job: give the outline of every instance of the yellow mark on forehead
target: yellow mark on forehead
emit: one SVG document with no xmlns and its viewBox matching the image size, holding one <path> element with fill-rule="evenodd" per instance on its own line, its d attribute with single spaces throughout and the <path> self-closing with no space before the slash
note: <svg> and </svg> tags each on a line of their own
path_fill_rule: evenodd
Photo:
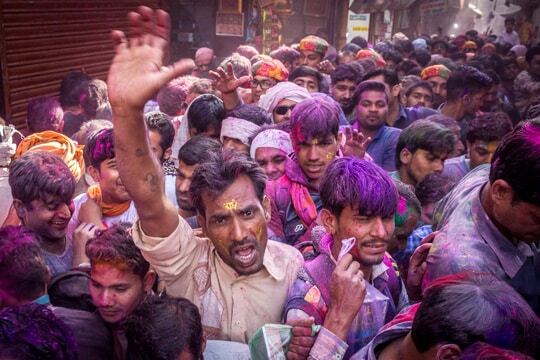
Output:
<svg viewBox="0 0 540 360">
<path fill-rule="evenodd" d="M 229 201 L 224 203 L 223 205 L 225 209 L 230 210 L 236 210 L 238 205 L 238 202 L 235 200 L 233 199 Z"/>
<path fill-rule="evenodd" d="M 318 145 L 319 143 L 318 139 L 317 138 L 313 138 L 315 139 L 312 139 L 311 144 L 314 145 Z"/>
</svg>

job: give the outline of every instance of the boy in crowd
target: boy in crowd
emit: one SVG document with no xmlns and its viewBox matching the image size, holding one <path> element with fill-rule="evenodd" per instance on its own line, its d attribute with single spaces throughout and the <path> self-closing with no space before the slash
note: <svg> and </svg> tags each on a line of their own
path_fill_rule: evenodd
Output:
<svg viewBox="0 0 540 360">
<path fill-rule="evenodd" d="M 49 152 L 39 151 L 29 151 L 13 162 L 10 167 L 9 180 L 13 198 L 13 205 L 17 215 L 23 225 L 34 231 L 46 262 L 51 272 L 52 276 L 69 270 L 73 265 L 73 244 L 71 235 L 68 231 L 68 227 L 73 211 L 72 197 L 75 190 L 75 179 L 66 164 L 58 157 Z"/>
<path fill-rule="evenodd" d="M 354 95 L 353 101 L 355 108 L 355 121 L 352 127 L 360 132 L 367 138 L 372 138 L 366 150 L 375 163 L 387 171 L 391 171 L 395 170 L 395 150 L 401 130 L 393 127 L 387 126 L 386 122 L 388 110 L 388 98 L 385 86 L 381 82 L 375 81 L 364 81 L 358 85 Z"/>
<path fill-rule="evenodd" d="M 339 133 L 339 105 L 330 99 L 321 98 L 304 100 L 294 108 L 291 118 L 291 131 L 290 135 L 296 159 L 287 163 L 285 169 L 285 174 L 276 181 L 268 182 L 266 188 L 266 193 L 271 200 L 272 208 L 272 217 L 269 228 L 276 237 L 289 244 L 296 245 L 304 241 L 310 241 L 312 228 L 316 225 L 316 219 L 321 207 L 319 195 L 319 187 L 320 181 L 327 167 L 335 158 L 339 150 L 341 137 Z"/>
<path fill-rule="evenodd" d="M 508 116 L 504 113 L 488 113 L 478 116 L 469 123 L 468 128 L 466 144 L 467 154 L 454 158 L 449 159 L 445 161 L 443 174 L 456 183 L 460 181 L 468 172 L 480 165 L 485 164 L 489 164 L 495 151 L 503 137 L 512 130 L 512 124 Z"/>
<path fill-rule="evenodd" d="M 414 187 L 424 179 L 429 174 L 442 172 L 446 158 L 454 151 L 455 140 L 455 136 L 452 131 L 440 125 L 427 120 L 418 120 L 403 130 L 400 135 L 396 148 L 395 157 L 397 170 L 391 173 L 392 177 Z"/>
<path fill-rule="evenodd" d="M 294 320 L 307 320 L 311 315 L 316 324 L 324 325 L 311 349 L 293 347 L 288 351 L 297 352 L 303 351 L 317 359 L 328 358 L 333 356 L 348 357 L 366 345 L 382 326 L 394 317 L 408 302 L 407 293 L 397 271 L 397 265 L 386 253 L 394 228 L 394 214 L 397 207 L 399 196 L 394 183 L 386 173 L 372 162 L 348 157 L 336 160 L 330 165 L 321 181 L 320 191 L 323 207 L 320 216 L 327 233 L 319 242 L 320 254 L 312 260 L 306 262 L 291 290 L 284 312 L 285 320 L 294 324 Z M 330 343 L 334 344 L 332 348 L 327 348 Z"/>
<path fill-rule="evenodd" d="M 356 88 L 360 82 L 362 74 L 359 66 L 355 66 L 350 64 L 341 64 L 332 72 L 331 77 L 330 95 L 339 103 L 349 123 L 352 123 L 354 119 L 354 107 L 353 98 Z"/>
</svg>

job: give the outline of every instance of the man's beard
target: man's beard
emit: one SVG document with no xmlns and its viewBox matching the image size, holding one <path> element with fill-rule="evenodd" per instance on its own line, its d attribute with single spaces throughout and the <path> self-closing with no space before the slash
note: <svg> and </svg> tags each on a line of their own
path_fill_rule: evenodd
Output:
<svg viewBox="0 0 540 360">
<path fill-rule="evenodd" d="M 345 115 L 349 115 L 354 109 L 354 106 L 351 100 L 346 106 L 341 103 L 340 104 L 340 105 L 342 109 L 345 114 Z"/>
</svg>

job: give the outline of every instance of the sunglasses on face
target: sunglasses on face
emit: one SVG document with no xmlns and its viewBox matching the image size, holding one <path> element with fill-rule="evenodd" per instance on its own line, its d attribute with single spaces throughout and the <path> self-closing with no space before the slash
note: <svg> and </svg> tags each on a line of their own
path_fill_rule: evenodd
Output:
<svg viewBox="0 0 540 360">
<path fill-rule="evenodd" d="M 274 109 L 274 112 L 278 115 L 285 115 L 289 110 L 292 111 L 296 105 L 295 103 L 294 105 L 286 106 L 279 106 Z"/>
</svg>

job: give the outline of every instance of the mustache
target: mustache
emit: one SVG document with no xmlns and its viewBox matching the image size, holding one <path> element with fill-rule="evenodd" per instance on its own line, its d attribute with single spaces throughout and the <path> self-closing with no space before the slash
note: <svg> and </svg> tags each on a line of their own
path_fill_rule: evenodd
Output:
<svg viewBox="0 0 540 360">
<path fill-rule="evenodd" d="M 239 242 L 235 242 L 230 245 L 228 249 L 231 254 L 233 253 L 236 248 L 250 245 L 256 247 L 254 248 L 258 248 L 258 243 L 255 237 L 249 237 Z"/>
<path fill-rule="evenodd" d="M 382 243 L 388 245 L 390 241 L 390 239 L 368 239 L 358 243 L 358 245 L 363 246 L 368 246 Z"/>
</svg>

